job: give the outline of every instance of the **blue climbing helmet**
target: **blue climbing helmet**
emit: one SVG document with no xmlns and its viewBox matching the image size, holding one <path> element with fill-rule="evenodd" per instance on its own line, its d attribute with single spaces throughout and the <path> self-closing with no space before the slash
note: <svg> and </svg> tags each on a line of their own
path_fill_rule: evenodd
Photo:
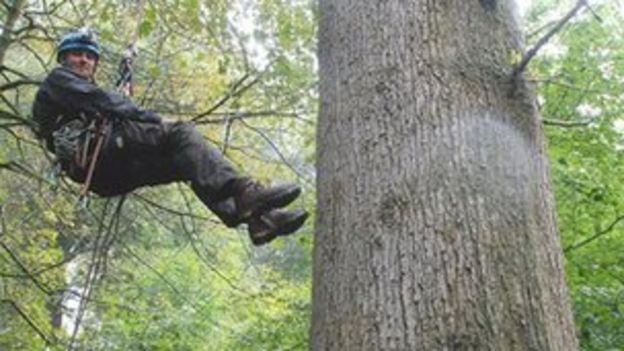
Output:
<svg viewBox="0 0 624 351">
<path fill-rule="evenodd" d="M 57 50 L 57 62 L 61 62 L 63 55 L 67 52 L 73 50 L 78 50 L 90 52 L 96 56 L 96 60 L 98 60 L 100 55 L 100 47 L 97 41 L 95 32 L 88 28 L 81 28 L 77 30 L 70 32 L 63 36 L 58 45 Z"/>
</svg>

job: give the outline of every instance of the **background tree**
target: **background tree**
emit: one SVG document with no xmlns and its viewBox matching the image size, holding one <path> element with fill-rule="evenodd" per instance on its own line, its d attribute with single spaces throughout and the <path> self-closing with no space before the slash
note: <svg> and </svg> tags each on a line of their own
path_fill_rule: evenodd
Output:
<svg viewBox="0 0 624 351">
<path fill-rule="evenodd" d="M 534 96 L 522 76 L 514 76 L 514 65 L 522 52 L 521 37 L 512 1 L 341 1 L 320 1 L 319 53 L 321 107 L 318 130 L 318 213 L 313 302 L 312 349 L 404 349 L 575 350 L 577 346 L 565 282 L 561 247 L 556 226 L 543 134 Z"/>
</svg>

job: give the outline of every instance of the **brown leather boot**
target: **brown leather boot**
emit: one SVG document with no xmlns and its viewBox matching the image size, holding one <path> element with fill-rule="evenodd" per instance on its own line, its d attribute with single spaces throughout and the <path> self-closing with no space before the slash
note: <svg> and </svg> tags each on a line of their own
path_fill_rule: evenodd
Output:
<svg viewBox="0 0 624 351">
<path fill-rule="evenodd" d="M 295 184 L 285 184 L 267 188 L 247 178 L 238 181 L 234 188 L 235 194 L 234 198 L 238 215 L 241 220 L 245 220 L 251 217 L 265 212 L 270 209 L 284 207 L 294 201 L 301 194 L 301 188 Z"/>
<path fill-rule="evenodd" d="M 302 227 L 309 215 L 306 210 L 295 210 L 273 209 L 260 215 L 253 216 L 248 219 L 248 230 L 251 240 L 254 245 L 259 246 L 268 243 L 278 236 L 284 236 L 293 233 Z"/>
</svg>

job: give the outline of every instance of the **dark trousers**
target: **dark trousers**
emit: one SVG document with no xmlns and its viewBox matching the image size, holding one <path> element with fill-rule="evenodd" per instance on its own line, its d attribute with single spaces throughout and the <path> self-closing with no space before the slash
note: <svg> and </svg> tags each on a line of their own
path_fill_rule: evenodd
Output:
<svg viewBox="0 0 624 351">
<path fill-rule="evenodd" d="M 147 123 L 128 120 L 114 122 L 104 142 L 93 176 L 90 190 L 104 197 L 125 194 L 139 187 L 171 183 L 177 181 L 188 181 L 198 198 L 228 226 L 236 226 L 238 223 L 236 210 L 232 196 L 234 183 L 241 176 L 216 148 L 208 143 L 192 124 L 184 122 Z"/>
</svg>

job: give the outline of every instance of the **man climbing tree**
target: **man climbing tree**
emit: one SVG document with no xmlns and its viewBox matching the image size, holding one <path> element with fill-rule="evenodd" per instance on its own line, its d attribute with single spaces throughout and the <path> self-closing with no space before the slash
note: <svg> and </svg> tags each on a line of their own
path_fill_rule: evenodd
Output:
<svg viewBox="0 0 624 351">
<path fill-rule="evenodd" d="M 40 87 L 33 105 L 33 117 L 37 125 L 36 135 L 45 140 L 47 148 L 56 154 L 64 171 L 75 181 L 85 184 L 86 189 L 105 197 L 125 194 L 141 186 L 164 184 L 176 181 L 189 181 L 193 190 L 200 200 L 228 226 L 233 227 L 246 222 L 252 242 L 256 245 L 265 244 L 278 236 L 293 233 L 302 226 L 308 215 L 305 210 L 289 210 L 281 209 L 296 199 L 301 191 L 299 186 L 288 184 L 267 188 L 239 174 L 217 149 L 207 143 L 200 133 L 189 123 L 163 121 L 158 115 L 138 107 L 123 95 L 104 91 L 95 84 L 94 77 L 100 54 L 100 47 L 91 31 L 82 29 L 63 36 L 57 48 L 57 60 L 60 64 L 46 78 Z"/>
</svg>

